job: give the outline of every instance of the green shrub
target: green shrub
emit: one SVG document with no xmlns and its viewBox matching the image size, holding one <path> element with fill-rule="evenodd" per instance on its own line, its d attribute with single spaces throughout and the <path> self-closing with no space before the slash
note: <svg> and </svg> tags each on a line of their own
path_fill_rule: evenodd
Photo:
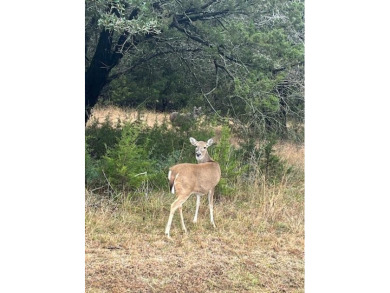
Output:
<svg viewBox="0 0 390 293">
<path fill-rule="evenodd" d="M 255 182 L 263 182 L 258 180 L 261 178 L 264 178 L 264 180 L 274 182 L 280 180 L 285 173 L 289 171 L 283 162 L 275 153 L 274 147 L 277 141 L 273 138 L 265 141 L 261 144 L 256 143 L 256 139 L 251 138 L 244 143 L 239 151 L 239 156 L 242 164 L 246 166 L 244 175 L 243 180 L 244 180 L 251 184 Z"/>
<path fill-rule="evenodd" d="M 99 162 L 90 156 L 89 149 L 87 142 L 85 145 L 85 181 L 86 187 L 93 187 L 97 185 L 101 182 L 102 178 L 101 173 L 99 166 Z"/>
<path fill-rule="evenodd" d="M 156 123 L 152 128 L 147 128 L 142 131 L 139 142 L 145 149 L 150 157 L 151 158 L 159 161 L 160 160 L 164 161 L 166 156 L 175 151 L 182 149 L 185 142 L 185 138 L 172 129 L 168 129 L 167 124 L 165 123 L 158 127 Z"/>
<path fill-rule="evenodd" d="M 275 139 L 271 138 L 270 140 L 266 142 L 263 146 L 263 156 L 260 157 L 259 165 L 261 170 L 262 170 L 266 180 L 276 181 L 280 180 L 283 175 L 285 174 L 286 168 L 285 164 L 281 160 L 275 153 L 274 146 L 276 143 Z"/>
<path fill-rule="evenodd" d="M 194 148 L 189 141 L 189 137 L 192 136 L 200 140 L 207 140 L 213 136 L 213 132 L 200 129 L 197 124 L 193 124 L 190 131 L 187 131 L 180 128 L 171 128 L 170 130 L 165 122 L 160 126 L 155 125 L 151 128 L 144 128 L 140 134 L 136 144 L 145 149 L 151 162 L 153 162 L 153 167 L 155 171 L 152 177 L 149 178 L 152 187 L 165 190 L 167 187 L 167 175 L 169 167 L 179 163 L 196 163 L 194 152 Z"/>
<path fill-rule="evenodd" d="M 172 123 L 173 126 L 178 128 L 182 132 L 187 132 L 191 130 L 192 129 L 196 128 L 196 124 L 194 119 L 185 115 L 178 115 L 174 121 Z"/>
<path fill-rule="evenodd" d="M 208 131 L 200 128 L 198 124 L 193 124 L 190 130 L 188 131 L 178 128 L 174 128 L 168 129 L 167 124 L 164 124 L 160 126 L 154 125 L 155 127 L 143 129 L 140 135 L 139 144 L 143 146 L 147 152 L 150 158 L 159 162 L 163 165 L 167 162 L 174 164 L 183 163 L 195 163 L 196 161 L 194 153 L 194 147 L 190 144 L 189 139 L 191 136 L 198 140 L 202 140 L 206 141 L 214 135 L 214 131 Z"/>
<path fill-rule="evenodd" d="M 147 153 L 144 148 L 137 146 L 137 140 L 140 132 L 139 128 L 132 124 L 126 124 L 123 128 L 118 144 L 112 148 L 107 150 L 107 154 L 103 158 L 103 169 L 108 180 L 112 187 L 125 192 L 129 191 L 133 191 L 140 187 L 142 183 L 147 181 L 148 177 L 152 175 L 152 163 L 149 159 Z"/>
<path fill-rule="evenodd" d="M 89 147 L 89 154 L 95 159 L 99 159 L 103 157 L 106 153 L 108 148 L 113 148 L 117 143 L 120 136 L 121 132 L 119 125 L 113 126 L 111 124 L 108 117 L 106 117 L 105 121 L 100 125 L 97 120 L 94 120 L 91 125 L 85 131 L 86 141 Z"/>
<path fill-rule="evenodd" d="M 237 153 L 234 149 L 230 142 L 231 134 L 229 126 L 223 126 L 221 132 L 221 138 L 218 144 L 214 148 L 210 150 L 210 154 L 213 159 L 219 163 L 221 170 L 221 179 L 216 189 L 216 198 L 218 198 L 218 194 L 231 195 L 235 190 L 236 183 L 240 175 L 244 172 L 245 167 L 241 165 L 240 159 L 237 157 Z"/>
</svg>

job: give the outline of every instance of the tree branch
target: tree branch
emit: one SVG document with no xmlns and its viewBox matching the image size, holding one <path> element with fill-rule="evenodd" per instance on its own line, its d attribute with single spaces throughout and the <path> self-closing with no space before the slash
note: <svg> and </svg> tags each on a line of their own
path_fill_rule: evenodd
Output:
<svg viewBox="0 0 390 293">
<path fill-rule="evenodd" d="M 223 69 L 228 75 L 232 80 L 234 80 L 234 76 L 229 72 L 225 66 L 218 64 L 216 60 L 214 58 L 214 64 L 216 68 L 216 70 L 219 68 Z"/>
<path fill-rule="evenodd" d="M 186 36 L 195 41 L 201 44 L 210 48 L 215 48 L 215 45 L 214 45 L 203 39 L 190 33 L 190 31 L 180 26 L 175 16 L 171 25 L 172 26 L 176 28 L 180 31 L 183 32 Z M 246 64 L 233 57 L 228 55 L 224 52 L 222 50 L 222 46 L 218 46 L 217 49 L 219 54 L 223 57 L 229 60 L 234 63 L 246 66 L 250 66 L 250 64 Z M 230 77 L 232 77 L 225 67 L 220 67 L 223 69 L 227 72 Z"/>
<path fill-rule="evenodd" d="M 225 58 L 233 62 L 246 65 L 247 66 L 250 64 L 245 64 L 241 62 L 233 57 L 226 55 L 226 53 L 221 50 L 221 46 L 218 46 L 218 53 L 220 54 Z"/>
<path fill-rule="evenodd" d="M 193 40 L 206 46 L 211 48 L 215 47 L 212 44 L 204 40 L 197 36 L 195 36 L 191 34 L 184 28 L 179 25 L 178 20 L 174 17 L 172 25 L 180 31 L 184 33 L 185 35 Z"/>
<path fill-rule="evenodd" d="M 200 47 L 195 49 L 176 50 L 178 51 L 171 50 L 173 51 L 158 52 L 149 56 L 142 58 L 141 58 L 131 66 L 122 71 L 116 73 L 111 75 L 107 80 L 107 83 L 109 83 L 120 76 L 128 73 L 135 69 L 136 67 L 153 59 L 157 57 L 169 54 L 171 54 L 179 52 L 196 52 L 200 51 Z"/>
<path fill-rule="evenodd" d="M 215 19 L 219 17 L 222 17 L 228 14 L 230 11 L 229 9 L 225 9 L 221 11 L 211 12 L 196 12 L 196 14 L 187 13 L 180 15 L 176 15 L 177 22 L 181 24 L 188 23 L 195 21 L 202 20 L 208 20 Z"/>
<path fill-rule="evenodd" d="M 304 63 L 304 61 L 301 62 L 297 63 L 296 63 L 288 66 L 288 67 L 284 67 L 278 68 L 272 70 L 272 73 L 275 74 L 277 73 L 285 70 L 289 67 L 293 67 L 300 65 L 303 65 Z"/>
<path fill-rule="evenodd" d="M 216 87 L 207 93 L 204 93 L 201 83 L 198 78 L 196 74 L 192 70 L 188 63 L 187 62 L 184 58 L 180 57 L 181 61 L 182 60 L 189 70 L 191 74 L 192 74 L 196 81 L 203 96 L 206 100 L 212 109 L 215 113 L 215 114 L 221 118 L 222 118 L 213 106 L 207 96 L 208 95 L 212 93 L 216 88 Z M 217 68 L 216 69 L 217 71 Z M 217 83 L 217 80 L 216 81 Z"/>
</svg>

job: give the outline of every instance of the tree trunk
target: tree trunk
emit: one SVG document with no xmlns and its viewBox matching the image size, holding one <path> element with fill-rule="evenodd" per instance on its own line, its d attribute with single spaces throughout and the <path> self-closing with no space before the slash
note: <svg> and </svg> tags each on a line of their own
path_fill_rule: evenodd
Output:
<svg viewBox="0 0 390 293">
<path fill-rule="evenodd" d="M 108 76 L 112 68 L 117 65 L 122 55 L 112 50 L 112 34 L 109 30 L 105 30 L 100 33 L 99 40 L 96 50 L 89 67 L 85 75 L 85 123 L 86 123 L 90 115 L 91 110 L 97 102 L 99 95 L 103 88 L 107 83 Z"/>
<path fill-rule="evenodd" d="M 108 77 L 110 72 L 119 62 L 123 55 L 119 50 L 123 45 L 129 36 L 127 32 L 120 36 L 116 44 L 113 49 L 113 33 L 108 30 L 103 30 L 100 34 L 96 50 L 85 76 L 85 125 L 89 118 L 91 110 L 97 102 L 100 93 L 108 81 Z M 139 9 L 135 8 L 129 16 L 130 20 L 135 18 L 139 14 Z M 133 38 L 132 46 L 135 46 L 137 42 L 136 43 Z M 125 49 L 129 47 L 128 44 Z"/>
<path fill-rule="evenodd" d="M 287 129 L 287 105 L 284 99 L 286 98 L 284 97 L 280 97 L 279 103 L 280 107 L 280 124 L 281 122 L 280 130 L 280 134 L 283 139 L 287 139 L 288 130 Z"/>
</svg>

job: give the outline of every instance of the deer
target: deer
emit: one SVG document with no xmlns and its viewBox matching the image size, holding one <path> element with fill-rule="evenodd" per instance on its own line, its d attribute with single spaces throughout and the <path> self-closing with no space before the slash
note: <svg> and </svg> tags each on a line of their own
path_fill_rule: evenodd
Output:
<svg viewBox="0 0 390 293">
<path fill-rule="evenodd" d="M 195 215 L 193 221 L 195 223 L 197 222 L 198 212 L 200 204 L 200 196 L 207 193 L 208 197 L 210 213 L 210 221 L 214 228 L 216 228 L 213 215 L 213 198 L 215 187 L 219 183 L 221 175 L 220 165 L 210 157 L 207 150 L 213 143 L 213 139 L 211 138 L 206 142 L 202 141 L 198 141 L 190 136 L 190 143 L 195 146 L 195 153 L 198 164 L 184 163 L 175 165 L 170 168 L 168 174 L 169 186 L 171 194 L 176 194 L 176 199 L 171 205 L 169 217 L 164 234 L 170 239 L 170 230 L 173 217 L 177 209 L 179 209 L 181 220 L 181 225 L 183 230 L 187 235 L 187 230 L 184 221 L 182 209 L 182 206 L 192 194 L 196 194 L 197 198 Z"/>
<path fill-rule="evenodd" d="M 193 120 L 197 119 L 201 114 L 202 110 L 202 107 L 198 107 L 194 106 L 193 111 L 192 113 L 186 113 L 172 112 L 169 117 L 171 123 L 180 122 L 177 120 L 182 120 L 182 119 L 190 121 Z"/>
</svg>

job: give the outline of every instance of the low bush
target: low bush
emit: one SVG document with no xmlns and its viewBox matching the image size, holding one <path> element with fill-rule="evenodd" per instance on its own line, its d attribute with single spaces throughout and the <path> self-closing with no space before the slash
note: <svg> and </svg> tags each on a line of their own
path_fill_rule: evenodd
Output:
<svg viewBox="0 0 390 293">
<path fill-rule="evenodd" d="M 119 126 L 119 120 L 117 125 L 114 126 L 110 124 L 109 117 L 106 117 L 105 121 L 101 124 L 96 120 L 92 121 L 91 126 L 85 129 L 86 142 L 89 147 L 88 153 L 95 159 L 99 159 L 103 157 L 106 153 L 109 148 L 113 148 L 116 145 L 121 134 L 121 129 Z"/>
<path fill-rule="evenodd" d="M 246 167 L 246 166 L 241 164 L 240 159 L 237 155 L 238 154 L 234 149 L 230 142 L 231 136 L 230 130 L 228 126 L 223 126 L 221 132 L 221 137 L 219 141 L 213 149 L 211 147 L 210 154 L 213 159 L 219 163 L 221 170 L 221 179 L 216 189 L 216 199 L 218 199 L 220 194 L 231 195 L 235 190 L 236 183 Z"/>
<path fill-rule="evenodd" d="M 111 186 L 124 192 L 133 191 L 140 187 L 143 182 L 148 180 L 148 176 L 153 173 L 152 164 L 145 150 L 137 145 L 137 141 L 140 130 L 133 124 L 126 124 L 123 128 L 117 145 L 112 148 L 108 149 L 106 155 L 103 156 L 102 163 L 103 171 Z"/>
<path fill-rule="evenodd" d="M 99 161 L 98 161 L 92 157 L 90 153 L 88 144 L 86 142 L 85 147 L 85 183 L 87 187 L 94 187 L 97 185 L 99 185 L 102 180 L 102 175 L 101 170 L 99 165 Z"/>
</svg>

